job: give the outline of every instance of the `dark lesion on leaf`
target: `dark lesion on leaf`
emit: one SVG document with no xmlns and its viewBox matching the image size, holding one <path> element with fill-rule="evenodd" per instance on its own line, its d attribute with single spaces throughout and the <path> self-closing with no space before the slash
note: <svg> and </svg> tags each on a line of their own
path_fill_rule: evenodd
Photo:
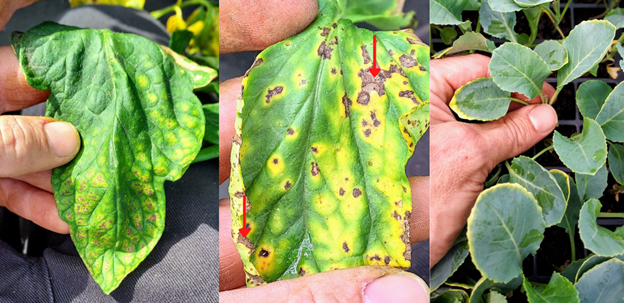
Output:
<svg viewBox="0 0 624 303">
<path fill-rule="evenodd" d="M 364 62 L 364 64 L 368 64 L 372 61 L 371 60 L 369 53 L 367 51 L 366 46 L 362 45 L 361 47 L 362 55 Z"/>
<path fill-rule="evenodd" d="M 395 210 L 392 216 L 394 216 L 392 217 L 398 221 L 400 221 L 402 218 L 400 214 L 398 214 L 396 210 Z"/>
<path fill-rule="evenodd" d="M 413 44 L 417 44 L 419 43 L 418 40 L 410 38 L 411 37 L 407 37 L 406 39 L 409 43 L 413 45 Z"/>
<path fill-rule="evenodd" d="M 404 254 L 403 252 L 403 257 L 407 260 L 411 260 L 411 252 L 410 235 L 409 224 L 409 220 L 411 213 L 407 210 L 401 224 L 401 228 L 403 229 L 403 233 L 400 237 L 400 238 L 405 245 L 406 248 Z"/>
<path fill-rule="evenodd" d="M 300 81 L 299 85 L 303 85 L 307 84 L 307 80 L 305 79 L 304 79 Z"/>
<path fill-rule="evenodd" d="M 275 158 L 272 160 L 273 164 L 278 164 L 279 162 L 280 161 L 276 158 Z"/>
<path fill-rule="evenodd" d="M 320 173 L 320 169 L 319 169 L 317 164 L 316 162 L 312 162 L 312 167 L 311 172 L 312 176 L 316 176 Z"/>
<path fill-rule="evenodd" d="M 345 192 L 346 191 L 342 188 L 340 188 L 339 193 L 340 196 L 344 196 Z"/>
<path fill-rule="evenodd" d="M 330 31 L 331 30 L 327 27 L 323 27 L 322 30 L 321 36 L 328 36 L 328 35 Z M 321 29 L 320 26 L 319 29 Z"/>
<path fill-rule="evenodd" d="M 389 56 L 393 56 L 394 54 L 393 50 L 389 49 L 391 50 L 388 50 L 388 52 Z"/>
<path fill-rule="evenodd" d="M 262 248 L 259 253 L 259 257 L 261 257 L 265 258 L 269 256 L 270 254 L 270 252 L 266 250 L 263 248 Z"/>
<path fill-rule="evenodd" d="M 377 255 L 371 256 L 369 258 L 372 262 L 373 260 L 376 261 L 381 261 L 381 257 L 380 259 L 379 255 L 375 254 Z"/>
<path fill-rule="evenodd" d="M 237 198 L 242 199 L 244 195 L 244 192 L 239 192 L 241 191 L 237 192 L 233 195 Z"/>
<path fill-rule="evenodd" d="M 371 111 L 370 114 L 371 114 L 371 118 L 373 122 L 374 127 L 378 127 L 381 123 L 376 117 L 376 115 L 374 111 Z"/>
<path fill-rule="evenodd" d="M 366 129 L 364 132 L 364 136 L 367 137 L 369 137 L 371 134 L 371 129 Z"/>
<path fill-rule="evenodd" d="M 289 190 L 291 188 L 292 184 L 291 185 L 290 181 L 287 181 L 284 186 L 285 190 Z"/>
<path fill-rule="evenodd" d="M 362 193 L 360 189 L 356 188 L 354 188 L 353 191 L 353 196 L 356 198 L 358 198 Z"/>
<path fill-rule="evenodd" d="M 395 203 L 396 206 L 402 207 L 403 203 L 403 201 L 401 200 L 397 201 Z"/>
<path fill-rule="evenodd" d="M 346 241 L 344 242 L 343 243 L 342 247 L 345 252 L 345 253 L 349 253 L 350 250 Z"/>
<path fill-rule="evenodd" d="M 348 117 L 350 116 L 350 108 L 352 104 L 352 103 L 351 99 L 348 97 L 346 93 L 345 94 L 342 98 L 342 102 L 345 108 L 345 116 Z"/>
<path fill-rule="evenodd" d="M 334 22 L 332 25 L 333 28 L 336 28 L 337 26 L 336 22 L 335 24 Z"/>
<path fill-rule="evenodd" d="M 320 56 L 324 59 L 331 59 L 331 54 L 333 50 L 333 48 L 332 47 L 327 45 L 325 41 L 323 41 L 319 47 L 317 53 Z"/>
<path fill-rule="evenodd" d="M 257 58 L 254 62 L 252 66 L 250 68 L 244 75 L 244 77 L 247 77 L 251 71 L 251 70 L 260 65 L 264 62 L 262 58 Z"/>
<path fill-rule="evenodd" d="M 318 153 L 318 149 L 316 147 L 312 146 L 311 149 L 313 153 Z"/>
<path fill-rule="evenodd" d="M 385 256 L 384 259 L 384 261 L 385 265 L 389 265 L 389 264 L 391 260 L 389 256 Z"/>
<path fill-rule="evenodd" d="M 248 283 L 257 284 L 262 284 L 266 282 L 258 275 L 254 275 L 245 270 L 246 275 L 247 277 L 247 281 Z"/>
<path fill-rule="evenodd" d="M 301 266 L 298 272 L 299 277 L 302 277 L 306 275 L 307 274 L 306 270 L 302 267 Z"/>
<path fill-rule="evenodd" d="M 294 130 L 291 128 L 290 127 L 287 131 L 287 135 L 294 135 Z"/>
<path fill-rule="evenodd" d="M 266 97 L 266 103 L 270 103 L 272 97 L 282 93 L 284 88 L 282 87 L 284 86 L 276 86 L 276 87 L 272 89 L 268 89 L 268 94 L 264 97 Z"/>
<path fill-rule="evenodd" d="M 418 62 L 412 57 L 404 54 L 399 57 L 399 61 L 402 67 L 408 68 L 412 68 L 413 67 L 418 66 Z"/>
<path fill-rule="evenodd" d="M 336 68 L 334 67 L 331 68 L 331 73 L 334 74 L 338 73 L 337 72 Z"/>
<path fill-rule="evenodd" d="M 415 95 L 414 91 L 410 90 L 406 90 L 404 91 L 400 91 L 399 93 L 399 97 L 402 97 L 411 99 L 414 103 L 419 104 L 415 96 Z"/>
</svg>

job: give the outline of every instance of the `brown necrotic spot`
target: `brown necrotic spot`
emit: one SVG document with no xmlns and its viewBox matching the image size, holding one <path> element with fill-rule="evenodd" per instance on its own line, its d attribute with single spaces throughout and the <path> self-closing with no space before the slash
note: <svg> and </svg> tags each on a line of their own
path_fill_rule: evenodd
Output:
<svg viewBox="0 0 624 303">
<path fill-rule="evenodd" d="M 320 56 L 324 59 L 331 59 L 331 53 L 333 50 L 333 48 L 329 46 L 326 45 L 325 41 L 323 41 L 319 47 L 317 53 Z"/>
<path fill-rule="evenodd" d="M 273 164 L 278 164 L 279 162 L 280 161 L 276 158 L 275 158 L 272 160 Z"/>
<path fill-rule="evenodd" d="M 403 186 L 402 188 L 405 193 L 406 193 L 406 188 Z"/>
<path fill-rule="evenodd" d="M 417 61 L 414 58 L 404 54 L 399 57 L 400 65 L 406 68 L 410 68 L 418 65 Z"/>
<path fill-rule="evenodd" d="M 334 36 L 333 41 L 332 39 L 329 43 L 329 45 L 337 45 L 338 43 L 338 41 L 337 36 Z"/>
<path fill-rule="evenodd" d="M 330 28 L 324 27 L 323 26 L 321 36 L 326 36 L 328 35 L 330 30 L 328 29 Z"/>
<path fill-rule="evenodd" d="M 308 81 L 304 79 L 300 81 L 299 85 L 305 85 L 307 82 Z"/>
<path fill-rule="evenodd" d="M 251 71 L 251 70 L 260 65 L 263 63 L 263 59 L 261 58 L 257 58 L 259 59 L 256 59 L 251 67 L 244 75 L 244 77 L 247 77 Z"/>
<path fill-rule="evenodd" d="M 368 166 L 373 166 L 373 162 L 372 161 L 368 161 Z"/>
<path fill-rule="evenodd" d="M 388 51 L 389 56 L 393 56 L 394 54 L 395 53 L 391 50 Z"/>
<path fill-rule="evenodd" d="M 340 188 L 339 193 L 340 196 L 344 196 L 345 192 L 346 191 L 342 188 Z"/>
<path fill-rule="evenodd" d="M 416 44 L 419 42 L 415 39 L 413 39 L 409 37 L 406 38 L 409 43 L 412 44 Z"/>
<path fill-rule="evenodd" d="M 270 103 L 272 97 L 282 93 L 283 91 L 283 86 L 276 86 L 275 88 L 271 89 L 268 90 L 268 94 L 264 97 L 266 97 L 266 103 Z"/>
<path fill-rule="evenodd" d="M 396 209 L 393 214 L 393 218 L 399 221 L 403 218 L 400 217 L 402 216 L 400 215 L 396 212 Z"/>
<path fill-rule="evenodd" d="M 384 262 L 387 266 L 389 264 L 391 259 L 389 258 L 391 257 L 388 256 L 384 257 Z"/>
<path fill-rule="evenodd" d="M 353 195 L 355 198 L 359 197 L 362 193 L 360 189 L 356 188 L 354 188 L 353 191 Z"/>
<path fill-rule="evenodd" d="M 290 127 L 287 131 L 287 135 L 293 135 L 294 134 L 294 130 L 291 128 Z"/>
<path fill-rule="evenodd" d="M 368 64 L 372 61 L 371 60 L 370 56 L 365 46 L 361 46 L 362 55 L 364 62 L 364 64 Z"/>
<path fill-rule="evenodd" d="M 285 44 L 287 47 L 290 46 L 290 42 L 286 42 Z"/>
<path fill-rule="evenodd" d="M 315 176 L 319 174 L 320 173 L 320 169 L 318 167 L 317 163 L 313 162 L 312 163 L 312 167 L 311 172 L 312 176 Z"/>
<path fill-rule="evenodd" d="M 358 94 L 357 102 L 360 104 L 364 105 L 368 105 L 368 104 L 370 100 L 370 94 L 362 91 Z"/>
<path fill-rule="evenodd" d="M 157 218 L 158 217 L 154 214 L 151 215 L 151 216 L 146 219 L 151 222 L 155 222 Z"/>
<path fill-rule="evenodd" d="M 415 50 L 411 50 L 410 54 L 412 57 L 415 53 Z"/>
<path fill-rule="evenodd" d="M 336 68 L 332 67 L 331 69 L 331 73 L 334 74 L 338 73 L 337 72 Z"/>
<path fill-rule="evenodd" d="M 381 259 L 378 255 L 374 255 L 374 256 L 368 258 L 372 261 L 373 260 L 377 261 L 381 261 Z"/>
<path fill-rule="evenodd" d="M 318 153 L 318 149 L 315 147 L 311 147 L 312 152 L 317 153 Z"/>
<path fill-rule="evenodd" d="M 403 81 L 403 85 L 407 85 L 409 83 L 407 81 Z"/>
<path fill-rule="evenodd" d="M 247 278 L 247 282 L 251 282 L 252 284 L 257 285 L 265 283 L 265 282 L 259 275 L 255 275 L 248 273 L 250 272 L 245 271 Z"/>
<path fill-rule="evenodd" d="M 289 182 L 291 181 L 287 181 L 284 186 L 285 190 L 287 190 L 293 185 Z"/>
<path fill-rule="evenodd" d="M 426 68 L 422 66 L 419 66 L 419 70 L 424 72 L 425 70 L 426 72 Z"/>
<path fill-rule="evenodd" d="M 244 192 L 236 192 L 234 195 L 235 197 L 240 199 L 243 198 L 244 194 Z"/>
<path fill-rule="evenodd" d="M 418 102 L 415 96 L 415 95 L 414 91 L 408 90 L 404 90 L 406 91 L 400 91 L 399 93 L 399 97 L 402 97 L 411 99 L 414 103 L 418 104 Z"/>
<path fill-rule="evenodd" d="M 237 244 L 238 243 L 243 245 L 252 251 L 251 252 L 252 254 L 255 250 L 255 248 L 251 241 L 246 237 L 244 237 L 240 234 L 238 234 L 237 240 Z"/>
<path fill-rule="evenodd" d="M 350 116 L 350 107 L 352 104 L 352 102 L 345 93 L 345 94 L 342 98 L 342 102 L 345 108 L 345 116 L 348 117 Z"/>
<path fill-rule="evenodd" d="M 266 249 L 261 249 L 259 253 L 260 258 L 261 257 L 265 257 L 265 258 L 269 256 L 270 255 L 269 251 L 265 250 Z"/>
<path fill-rule="evenodd" d="M 377 127 L 380 125 L 380 121 L 378 120 L 377 120 L 375 112 L 371 111 L 370 114 L 371 114 L 371 118 L 373 122 L 373 124 L 376 128 Z"/>
<path fill-rule="evenodd" d="M 365 127 L 369 124 L 368 123 L 366 120 L 362 119 L 362 126 Z"/>
<path fill-rule="evenodd" d="M 302 268 L 304 267 L 301 267 L 298 272 L 298 275 L 301 277 L 305 276 L 308 273 Z"/>
<path fill-rule="evenodd" d="M 349 253 L 350 250 L 346 241 L 345 241 L 342 246 L 342 247 L 345 252 L 345 253 Z"/>
<path fill-rule="evenodd" d="M 333 28 L 336 28 L 337 26 L 336 22 L 335 24 L 334 22 L 332 25 Z"/>
<path fill-rule="evenodd" d="M 371 133 L 371 129 L 367 129 L 364 131 L 364 135 L 367 137 L 369 137 Z"/>
<path fill-rule="evenodd" d="M 400 201 L 395 202 L 395 205 L 401 207 L 402 207 L 403 203 L 401 199 Z"/>
</svg>

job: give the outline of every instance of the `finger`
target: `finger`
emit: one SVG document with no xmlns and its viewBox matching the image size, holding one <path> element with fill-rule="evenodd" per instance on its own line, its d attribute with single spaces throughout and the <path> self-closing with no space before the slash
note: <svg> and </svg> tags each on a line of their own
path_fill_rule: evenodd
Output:
<svg viewBox="0 0 624 303">
<path fill-rule="evenodd" d="M 69 227 L 66 222 L 62 221 L 59 216 L 57 211 L 55 199 L 51 193 L 42 190 L 18 180 L 0 178 L 0 206 L 4 206 L 12 212 L 42 227 L 55 232 L 63 234 L 69 233 Z"/>
<path fill-rule="evenodd" d="M 412 193 L 412 206 L 413 210 L 410 217 L 410 237 L 411 243 L 417 243 L 429 239 L 430 230 L 429 229 L 429 195 L 430 191 L 429 184 L 429 177 L 410 177 L 409 180 Z"/>
<path fill-rule="evenodd" d="M 258 1 L 236 0 L 220 1 L 219 25 L 220 23 L 219 47 L 220 53 L 228 53 L 240 51 L 261 50 L 277 42 L 281 41 L 302 31 L 314 20 L 318 11 L 318 4 L 316 0 L 300 0 L 286 1 L 274 0 Z"/>
<path fill-rule="evenodd" d="M 47 171 L 42 171 L 24 175 L 13 177 L 13 179 L 19 180 L 27 183 L 33 186 L 51 193 L 53 193 L 51 182 L 51 178 L 52 170 L 45 170 Z"/>
<path fill-rule="evenodd" d="M 480 146 L 482 152 L 489 156 L 484 158 L 487 163 L 484 163 L 488 171 L 494 168 L 498 163 L 521 154 L 536 144 L 553 131 L 557 123 L 557 115 L 554 109 L 550 105 L 544 104 L 536 105 L 526 106 L 510 113 L 498 120 L 482 124 L 475 124 L 471 125 L 482 138 Z"/>
<path fill-rule="evenodd" d="M 45 101 L 49 95 L 49 91 L 40 91 L 33 88 L 28 84 L 13 50 L 10 46 L 2 46 L 0 49 L 0 114 L 5 112 L 19 110 Z"/>
<path fill-rule="evenodd" d="M 230 303 L 241 302 L 342 302 L 356 303 L 360 302 L 373 303 L 389 302 L 400 303 L 420 303 L 429 302 L 429 290 L 425 282 L 417 276 L 386 266 L 365 266 L 346 269 L 336 270 L 307 276 L 300 278 L 274 282 L 265 286 L 233 290 L 220 293 L 220 302 Z"/>
<path fill-rule="evenodd" d="M 235 133 L 235 126 L 237 99 L 242 94 L 242 89 L 241 84 L 243 77 L 238 77 L 226 81 L 220 84 L 220 89 L 219 130 L 219 184 L 223 183 L 230 176 L 230 157 L 232 141 Z"/>
<path fill-rule="evenodd" d="M 38 117 L 8 116 L 0 116 L 0 177 L 14 177 L 54 168 L 67 163 L 77 154 L 80 146 L 80 139 L 76 130 L 71 124 L 64 122 L 57 122 L 50 118 Z"/>
<path fill-rule="evenodd" d="M 6 24 L 17 9 L 27 6 L 37 1 L 38 0 L 4 0 L 0 2 L 0 30 L 3 29 Z"/>
<path fill-rule="evenodd" d="M 219 289 L 220 291 L 238 288 L 245 285 L 245 275 L 243 271 L 243 264 L 237 250 L 231 234 L 231 214 L 229 206 L 229 199 L 223 199 L 219 201 Z"/>
</svg>

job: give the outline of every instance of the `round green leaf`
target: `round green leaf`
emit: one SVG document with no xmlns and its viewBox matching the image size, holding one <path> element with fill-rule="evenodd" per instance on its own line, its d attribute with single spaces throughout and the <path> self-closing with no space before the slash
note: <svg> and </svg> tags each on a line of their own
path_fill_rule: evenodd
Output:
<svg viewBox="0 0 624 303">
<path fill-rule="evenodd" d="M 466 33 L 453 42 L 453 46 L 445 49 L 435 54 L 434 58 L 440 58 L 446 55 L 449 55 L 469 50 L 478 50 L 486 52 L 491 52 L 488 42 L 492 42 L 486 39 L 482 34 L 473 32 L 466 32 Z"/>
<path fill-rule="evenodd" d="M 558 273 L 554 271 L 547 286 L 537 286 L 533 287 L 531 283 L 525 278 L 523 284 L 529 303 L 573 303 L 580 302 L 579 300 L 578 293 L 573 284 L 567 279 Z"/>
<path fill-rule="evenodd" d="M 614 258 L 599 265 L 590 270 L 576 283 L 575 287 L 578 291 L 581 303 L 591 303 L 622 302 L 624 297 L 624 262 Z"/>
<path fill-rule="evenodd" d="M 549 3 L 553 1 L 554 0 L 512 0 L 519 6 L 525 8 L 533 7 L 544 3 Z"/>
<path fill-rule="evenodd" d="M 566 49 L 562 45 L 556 41 L 552 40 L 548 40 L 543 42 L 536 46 L 534 50 L 547 64 L 550 70 L 554 71 L 559 69 L 568 62 L 568 58 Z"/>
<path fill-rule="evenodd" d="M 516 289 L 522 284 L 523 279 L 521 275 L 506 283 L 498 283 L 491 280 L 485 277 L 481 277 L 474 286 L 470 299 L 469 303 L 479 303 L 483 302 L 484 293 L 488 290 L 496 291 L 503 293 L 507 293 Z"/>
<path fill-rule="evenodd" d="M 603 227 L 597 225 L 596 220 L 602 206 L 598 200 L 594 199 L 589 199 L 583 206 L 580 213 L 579 224 L 579 229 L 580 237 L 586 248 L 601 256 L 614 256 L 624 254 L 624 239 L 615 233 Z"/>
<path fill-rule="evenodd" d="M 534 51 L 527 47 L 514 43 L 506 43 L 493 51 L 489 65 L 489 70 L 493 80 L 500 88 L 506 91 L 520 93 L 530 98 L 534 98 L 541 93 L 544 81 L 551 72 L 546 63 Z"/>
<path fill-rule="evenodd" d="M 607 187 L 607 183 L 608 173 L 606 169 L 606 163 L 593 175 L 576 173 L 575 176 L 577 187 L 578 195 L 582 201 L 586 201 L 592 198 L 598 199 L 602 197 L 604 191 Z"/>
<path fill-rule="evenodd" d="M 608 156 L 608 161 L 610 170 L 615 180 L 620 184 L 624 184 L 624 146 L 619 144 L 615 144 L 609 143 L 610 146 Z"/>
<path fill-rule="evenodd" d="M 510 182 L 519 184 L 532 193 L 534 197 L 537 201 L 541 208 L 546 226 L 551 226 L 560 222 L 565 212 L 567 199 L 564 195 L 562 190 L 559 186 L 557 181 L 549 172 L 536 162 L 530 158 L 523 156 L 515 158 L 512 162 L 511 169 L 509 168 Z"/>
<path fill-rule="evenodd" d="M 590 118 L 595 120 L 608 97 L 613 89 L 605 82 L 598 80 L 589 80 L 580 85 L 577 91 L 576 100 L 579 110 L 584 117 Z"/>
<path fill-rule="evenodd" d="M 431 270 L 430 288 L 432 292 L 445 282 L 464 262 L 469 252 L 468 246 L 468 242 L 465 229 L 464 229 L 451 248 L 446 254 Z"/>
<path fill-rule="evenodd" d="M 596 121 L 585 117 L 584 120 L 582 134 L 578 137 L 571 140 L 563 136 L 557 131 L 554 132 L 554 147 L 562 162 L 569 168 L 575 172 L 585 174 L 595 174 L 605 162 L 607 155 L 606 141 L 602 130 Z"/>
<path fill-rule="evenodd" d="M 622 8 L 616 8 L 612 10 L 603 18 L 613 24 L 616 28 L 623 28 L 624 26 L 624 9 Z"/>
<path fill-rule="evenodd" d="M 620 82 L 609 95 L 597 116 L 596 121 L 601 127 L 606 138 L 612 141 L 620 142 L 624 142 L 624 124 L 624 85 Z"/>
<path fill-rule="evenodd" d="M 486 121 L 495 120 L 505 115 L 509 107 L 511 93 L 501 90 L 494 82 L 491 78 L 480 78 L 466 84 L 456 91 L 448 106 L 461 118 L 469 120 L 475 120 Z"/>
<path fill-rule="evenodd" d="M 522 263 L 528 254 L 533 253 L 538 249 L 543 237 L 545 226 L 540 207 L 532 194 L 518 184 L 499 184 L 483 191 L 479 196 L 468 219 L 468 230 L 467 235 L 470 248 L 470 252 L 473 262 L 485 277 L 494 281 L 506 283 L 519 276 L 522 272 Z"/>
<path fill-rule="evenodd" d="M 561 176 L 563 173 L 567 178 L 569 186 L 569 197 L 567 201 L 567 206 L 564 215 L 562 219 L 557 225 L 558 226 L 564 228 L 569 235 L 574 235 L 579 215 L 580 210 L 582 206 L 581 200 L 578 194 L 577 187 L 573 179 L 566 174 L 558 171 L 560 173 L 554 173 L 554 169 L 551 173 L 558 181 L 560 188 L 562 183 Z"/>
<path fill-rule="evenodd" d="M 480 22 L 483 27 L 483 31 L 495 37 L 506 39 L 510 41 L 516 42 L 518 36 L 514 29 L 516 22 L 516 16 L 514 12 L 505 13 L 492 10 L 488 1 L 484 1 L 482 4 L 479 12 Z"/>
<path fill-rule="evenodd" d="M 522 10 L 523 9 L 512 0 L 482 0 L 484 1 L 488 1 L 492 9 L 492 10 L 500 12 L 513 12 Z"/>
<path fill-rule="evenodd" d="M 615 27 L 607 21 L 601 20 L 593 20 L 591 21 L 584 21 L 577 25 L 564 40 L 562 44 L 568 52 L 568 64 L 564 65 L 558 72 L 557 79 L 558 89 L 563 88 L 566 84 L 579 77 L 588 71 L 603 58 L 608 50 L 615 35 Z"/>
<path fill-rule="evenodd" d="M 468 0 L 430 0 L 430 21 L 432 24 L 445 25 L 454 25 L 462 23 L 462 18 L 461 14 L 464 8 L 468 4 Z"/>
</svg>

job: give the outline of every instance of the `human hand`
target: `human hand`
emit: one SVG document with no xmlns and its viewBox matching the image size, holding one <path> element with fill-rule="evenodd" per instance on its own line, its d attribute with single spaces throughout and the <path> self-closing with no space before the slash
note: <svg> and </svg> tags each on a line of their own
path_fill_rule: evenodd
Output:
<svg viewBox="0 0 624 303">
<path fill-rule="evenodd" d="M 80 138 L 74 127 L 67 123 L 44 117 L 0 116 L 0 206 L 7 207 L 10 211 L 47 229 L 60 233 L 69 233 L 69 227 L 58 215 L 50 181 L 51 169 L 63 165 L 74 158 L 80 148 Z M 0 50 L 0 114 L 25 108 L 46 101 L 50 91 L 37 91 L 28 84 L 11 46 L 2 46 Z M 0 30 L 6 24 L 15 10 L 35 2 L 31 0 L 21 1 L 0 1 Z"/>
<path fill-rule="evenodd" d="M 219 261 L 220 297 L 221 302 L 243 302 L 267 300 L 274 302 L 290 301 L 299 302 L 428 302 L 429 295 L 427 285 L 418 276 L 385 266 L 369 266 L 345 269 L 316 274 L 296 279 L 275 282 L 261 287 L 245 288 L 245 276 L 241 260 L 231 235 L 231 214 L 229 206 L 229 199 L 222 199 L 220 203 Z M 301 32 L 314 20 L 318 9 L 316 0 L 284 2 L 268 1 L 256 4 L 242 3 L 238 0 L 220 2 L 220 51 L 224 53 L 248 50 L 261 50 L 275 43 Z M 230 154 L 236 114 L 236 100 L 240 94 L 242 77 L 238 77 L 220 84 L 220 184 L 230 176 Z M 429 238 L 429 177 L 416 177 L 409 180 L 412 188 L 413 197 L 413 210 L 410 222 L 412 244 Z"/>
<path fill-rule="evenodd" d="M 543 104 L 526 106 L 513 102 L 507 115 L 495 121 L 480 124 L 457 122 L 448 105 L 456 90 L 468 82 L 483 77 L 489 77 L 488 65 L 490 58 L 480 55 L 468 55 L 435 60 L 431 61 L 431 191 L 436 193 L 431 200 L 431 217 L 430 266 L 432 267 L 446 254 L 465 225 L 468 217 L 477 197 L 483 191 L 483 185 L 489 173 L 498 163 L 522 153 L 533 146 L 553 131 L 557 123 L 557 116 L 552 106 Z M 555 92 L 553 87 L 545 83 L 543 90 L 550 98 Z M 540 98 L 527 101 L 532 104 L 540 104 Z M 512 94 L 511 96 L 525 101 L 525 96 Z"/>
</svg>

